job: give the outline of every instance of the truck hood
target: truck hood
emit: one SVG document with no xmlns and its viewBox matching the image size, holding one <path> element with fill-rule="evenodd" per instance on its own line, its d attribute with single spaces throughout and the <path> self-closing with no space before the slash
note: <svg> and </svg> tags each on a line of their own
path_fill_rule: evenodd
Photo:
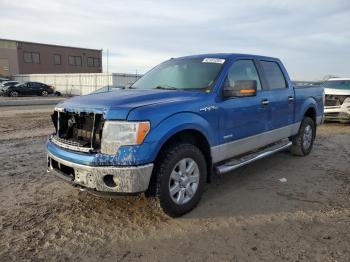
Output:
<svg viewBox="0 0 350 262">
<path fill-rule="evenodd" d="M 350 90 L 348 89 L 339 89 L 329 88 L 325 88 L 324 90 L 326 95 L 343 95 L 350 96 Z"/>
<path fill-rule="evenodd" d="M 126 120 L 130 111 L 136 108 L 150 105 L 168 103 L 181 101 L 186 102 L 193 100 L 197 100 L 201 93 L 202 92 L 197 92 L 177 90 L 162 90 L 152 89 L 148 90 L 144 89 L 130 89 L 126 90 L 123 90 L 79 96 L 66 100 L 56 105 L 56 110 L 65 110 L 71 112 L 92 112 L 104 114 L 105 119 Z"/>
</svg>

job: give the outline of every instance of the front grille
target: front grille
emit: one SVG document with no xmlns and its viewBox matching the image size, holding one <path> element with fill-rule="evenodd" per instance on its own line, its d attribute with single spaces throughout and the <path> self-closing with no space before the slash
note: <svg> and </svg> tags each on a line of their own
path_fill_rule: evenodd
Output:
<svg viewBox="0 0 350 262">
<path fill-rule="evenodd" d="M 101 147 L 101 143 L 102 133 L 104 121 L 102 114 L 90 113 L 83 112 L 79 113 L 71 112 L 61 112 L 55 111 L 52 116 L 52 120 L 54 124 L 56 132 L 52 139 L 53 142 L 58 145 L 72 150 L 79 151 L 87 152 L 92 151 L 98 151 Z"/>
<path fill-rule="evenodd" d="M 326 95 L 325 98 L 325 106 L 340 106 L 342 105 L 344 101 L 348 96 L 342 95 Z"/>
</svg>

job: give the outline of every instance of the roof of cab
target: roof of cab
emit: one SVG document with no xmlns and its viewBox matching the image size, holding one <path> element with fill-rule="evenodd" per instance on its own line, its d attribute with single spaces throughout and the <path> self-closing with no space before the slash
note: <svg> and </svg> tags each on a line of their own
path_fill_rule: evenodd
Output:
<svg viewBox="0 0 350 262">
<path fill-rule="evenodd" d="M 279 60 L 278 58 L 265 56 L 249 54 L 231 53 L 211 53 L 207 54 L 202 54 L 187 56 L 179 57 L 175 59 L 195 58 L 215 58 L 228 59 L 233 58 L 238 56 L 240 57 L 255 58 L 260 59 Z"/>
</svg>

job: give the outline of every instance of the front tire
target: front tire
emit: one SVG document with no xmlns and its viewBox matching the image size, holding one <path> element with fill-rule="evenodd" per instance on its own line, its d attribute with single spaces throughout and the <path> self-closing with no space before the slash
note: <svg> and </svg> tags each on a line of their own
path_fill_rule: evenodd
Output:
<svg viewBox="0 0 350 262">
<path fill-rule="evenodd" d="M 18 97 L 19 95 L 20 94 L 16 91 L 11 91 L 10 94 L 11 97 Z"/>
<path fill-rule="evenodd" d="M 163 153 L 156 170 L 156 195 L 159 200 L 161 207 L 165 213 L 172 217 L 178 217 L 192 210 L 197 205 L 201 198 L 206 183 L 207 171 L 205 158 L 202 152 L 195 146 L 191 144 L 183 143 L 178 145 L 172 146 L 166 149 Z"/>
<path fill-rule="evenodd" d="M 48 96 L 48 92 L 44 90 L 41 92 L 41 96 L 45 96 L 44 97 Z"/>
<path fill-rule="evenodd" d="M 316 134 L 316 126 L 314 121 L 309 117 L 304 117 L 304 119 L 302 120 L 298 134 L 292 138 L 292 143 L 293 143 L 290 149 L 291 153 L 298 156 L 305 156 L 309 154 L 311 152 Z"/>
</svg>

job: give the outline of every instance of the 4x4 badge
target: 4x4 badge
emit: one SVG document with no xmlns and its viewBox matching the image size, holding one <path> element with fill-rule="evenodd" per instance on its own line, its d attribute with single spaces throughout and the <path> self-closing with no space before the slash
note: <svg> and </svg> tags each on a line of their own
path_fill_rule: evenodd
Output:
<svg viewBox="0 0 350 262">
<path fill-rule="evenodd" d="M 219 108 L 216 106 L 209 106 L 207 107 L 202 108 L 198 111 L 202 111 L 206 112 L 214 110 L 217 110 Z"/>
</svg>

